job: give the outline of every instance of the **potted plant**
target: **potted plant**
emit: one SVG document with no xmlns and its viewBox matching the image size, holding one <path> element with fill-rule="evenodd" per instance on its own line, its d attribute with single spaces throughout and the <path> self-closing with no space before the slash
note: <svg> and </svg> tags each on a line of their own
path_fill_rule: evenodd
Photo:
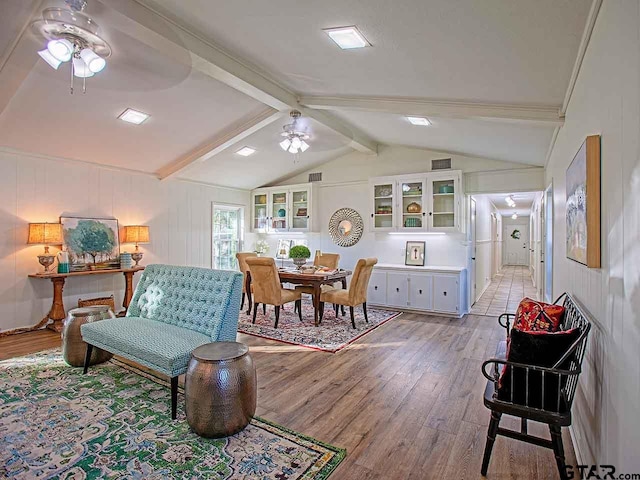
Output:
<svg viewBox="0 0 640 480">
<path fill-rule="evenodd" d="M 310 259 L 311 253 L 307 246 L 301 245 L 297 245 L 290 248 L 289 254 L 289 258 L 293 259 L 293 263 L 300 269 L 306 262 L 309 257 Z"/>
</svg>

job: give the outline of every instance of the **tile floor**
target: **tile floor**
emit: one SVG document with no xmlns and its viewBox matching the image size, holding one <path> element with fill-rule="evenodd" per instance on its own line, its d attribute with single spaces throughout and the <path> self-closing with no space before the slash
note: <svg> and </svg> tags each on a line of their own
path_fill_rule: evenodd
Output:
<svg viewBox="0 0 640 480">
<path fill-rule="evenodd" d="M 508 312 L 515 312 L 521 299 L 525 297 L 537 299 L 537 294 L 530 275 L 529 268 L 525 266 L 504 266 L 500 273 L 495 278 L 481 297 L 473 306 L 470 313 L 478 315 L 498 316 L 503 313 Z"/>
</svg>

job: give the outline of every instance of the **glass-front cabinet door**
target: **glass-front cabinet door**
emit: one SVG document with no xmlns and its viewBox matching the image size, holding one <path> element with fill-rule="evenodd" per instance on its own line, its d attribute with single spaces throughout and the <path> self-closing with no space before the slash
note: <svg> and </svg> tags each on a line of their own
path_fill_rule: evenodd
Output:
<svg viewBox="0 0 640 480">
<path fill-rule="evenodd" d="M 399 209 L 397 225 L 400 230 L 414 231 L 423 230 L 427 229 L 426 220 L 426 197 L 425 195 L 426 185 L 423 177 L 407 177 L 409 178 L 399 180 L 398 191 L 399 200 L 398 205 Z"/>
<path fill-rule="evenodd" d="M 288 210 L 289 206 L 288 201 L 289 201 L 288 196 L 289 194 L 287 190 L 278 191 L 277 189 L 273 191 L 269 192 L 271 217 L 270 216 L 271 230 L 280 231 L 288 230 L 289 227 L 288 222 Z"/>
<path fill-rule="evenodd" d="M 395 211 L 394 204 L 396 181 L 392 179 L 388 181 L 385 180 L 375 181 L 371 184 L 371 189 L 373 200 L 373 204 L 371 216 L 372 220 L 371 228 L 375 231 L 385 231 L 394 229 L 394 215 Z"/>
<path fill-rule="evenodd" d="M 443 174 L 429 176 L 430 211 L 429 212 L 429 230 L 447 232 L 459 229 L 460 201 L 460 179 L 459 175 L 453 174 Z"/>
<path fill-rule="evenodd" d="M 266 231 L 269 223 L 268 214 L 268 202 L 267 204 L 268 194 L 264 191 L 258 191 L 253 193 L 252 216 L 252 226 L 255 231 Z"/>
<path fill-rule="evenodd" d="M 311 207 L 310 190 L 307 188 L 301 188 L 299 189 L 294 189 L 290 191 L 291 199 L 291 223 L 290 230 L 295 231 L 310 231 L 310 221 Z"/>
</svg>

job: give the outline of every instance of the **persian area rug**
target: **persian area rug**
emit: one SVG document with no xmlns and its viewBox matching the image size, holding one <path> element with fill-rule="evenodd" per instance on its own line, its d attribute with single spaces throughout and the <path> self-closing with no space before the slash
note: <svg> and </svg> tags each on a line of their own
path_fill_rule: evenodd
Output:
<svg viewBox="0 0 640 480">
<path fill-rule="evenodd" d="M 256 417 L 242 432 L 224 439 L 204 439 L 191 432 L 185 418 L 183 398 L 179 398 L 178 418 L 175 422 L 170 419 L 169 387 L 162 380 L 116 360 L 92 367 L 87 375 L 82 375 L 82 368 L 73 368 L 64 363 L 59 350 L 52 350 L 0 362 L 0 478 L 19 479 L 87 479 L 118 478 L 153 480 L 170 479 L 326 479 L 346 455 L 344 451 Z"/>
<path fill-rule="evenodd" d="M 278 328 L 274 328 L 275 320 L 274 306 L 267 306 L 266 315 L 263 314 L 262 305 L 259 306 L 255 324 L 252 323 L 252 315 L 246 314 L 246 310 L 242 310 L 239 318 L 238 331 L 243 333 L 291 344 L 333 353 L 337 352 L 388 321 L 399 316 L 401 312 L 371 308 L 367 308 L 368 322 L 366 324 L 361 307 L 355 307 L 355 319 L 356 329 L 352 328 L 348 307 L 345 307 L 346 315 L 339 314 L 337 318 L 331 305 L 326 304 L 322 322 L 318 327 L 314 327 L 314 309 L 310 300 L 302 299 L 302 323 L 294 309 L 294 303 L 285 305 L 286 310 L 280 312 Z"/>
</svg>

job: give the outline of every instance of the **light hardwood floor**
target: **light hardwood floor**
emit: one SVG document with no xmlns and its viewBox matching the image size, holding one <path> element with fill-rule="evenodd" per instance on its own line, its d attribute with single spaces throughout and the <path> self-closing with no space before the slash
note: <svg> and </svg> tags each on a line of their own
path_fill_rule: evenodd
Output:
<svg viewBox="0 0 640 480">
<path fill-rule="evenodd" d="M 321 440 L 347 449 L 347 457 L 333 475 L 333 479 L 481 479 L 480 469 L 489 415 L 482 402 L 485 381 L 480 372 L 481 361 L 492 356 L 496 343 L 505 334 L 493 317 L 469 315 L 459 319 L 405 313 L 362 338 L 356 343 L 336 354 L 315 351 L 241 334 L 238 340 L 248 345 L 257 367 L 259 392 L 257 415 Z M 554 457 L 550 450 L 499 437 L 496 441 L 488 474 L 488 479 L 558 479 Z M 42 331 L 0 339 L 0 358 L 22 355 L 59 345 L 59 337 L 52 332 Z M 569 435 L 564 432 L 568 463 L 575 463 Z M 546 429 L 540 425 L 530 425 L 530 432 L 549 437 Z M 502 421 L 512 428 L 517 428 L 517 420 L 507 418 Z"/>
</svg>

